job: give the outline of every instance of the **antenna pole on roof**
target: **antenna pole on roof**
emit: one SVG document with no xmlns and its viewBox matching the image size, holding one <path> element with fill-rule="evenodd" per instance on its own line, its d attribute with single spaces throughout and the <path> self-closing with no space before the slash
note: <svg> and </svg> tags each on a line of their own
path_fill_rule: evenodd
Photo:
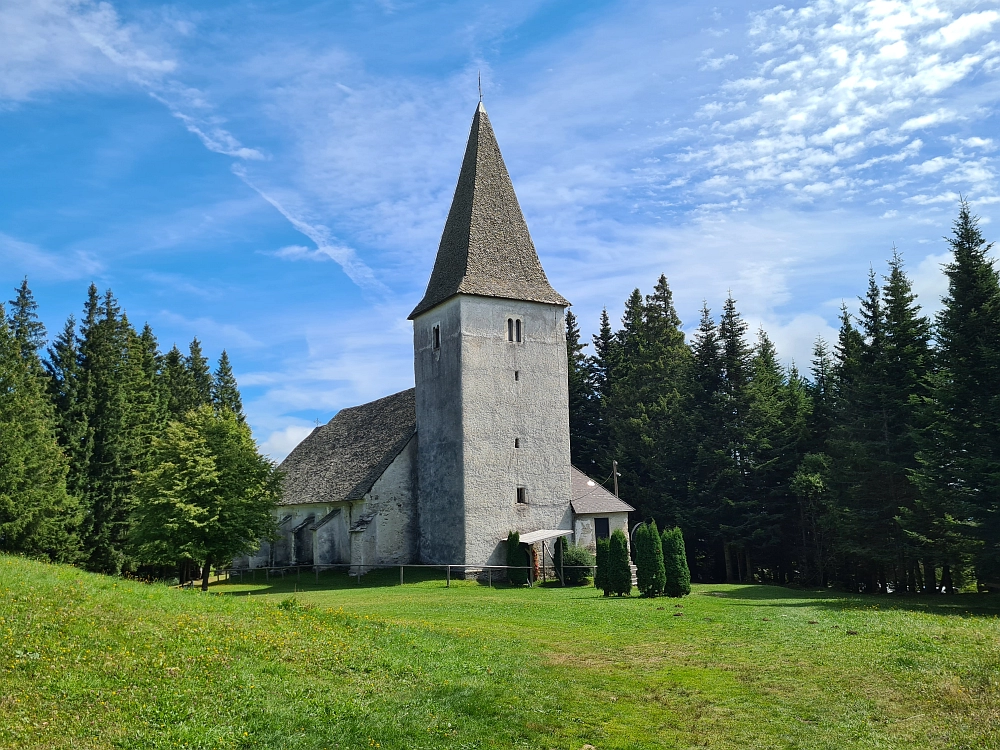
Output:
<svg viewBox="0 0 1000 750">
<path fill-rule="evenodd" d="M 481 78 L 481 71 L 482 70 L 478 71 L 478 80 L 479 100 L 481 104 L 483 99 L 482 93 Z"/>
<path fill-rule="evenodd" d="M 615 460 L 613 460 L 613 467 L 614 489 L 614 494 L 617 498 L 619 496 L 618 487 L 618 462 Z"/>
</svg>

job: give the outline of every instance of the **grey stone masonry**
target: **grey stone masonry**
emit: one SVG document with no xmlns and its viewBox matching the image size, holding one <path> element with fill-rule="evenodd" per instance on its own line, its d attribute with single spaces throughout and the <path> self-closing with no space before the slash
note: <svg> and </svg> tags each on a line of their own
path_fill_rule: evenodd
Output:
<svg viewBox="0 0 1000 750">
<path fill-rule="evenodd" d="M 572 529 L 568 415 L 567 364 L 562 306 L 517 300 L 460 295 L 418 317 L 414 323 L 416 405 L 419 442 L 419 476 L 420 558 L 425 562 L 480 564 L 505 564 L 502 541 L 510 530 Z M 519 324 L 521 341 L 509 341 L 510 320 Z"/>
<path fill-rule="evenodd" d="M 541 266 L 485 109 L 480 102 L 477 109 L 452 204 L 447 219 L 430 279 L 424 296 L 409 317 L 413 319 L 457 293 L 540 302 L 565 306 L 570 304 L 552 288 Z"/>
</svg>

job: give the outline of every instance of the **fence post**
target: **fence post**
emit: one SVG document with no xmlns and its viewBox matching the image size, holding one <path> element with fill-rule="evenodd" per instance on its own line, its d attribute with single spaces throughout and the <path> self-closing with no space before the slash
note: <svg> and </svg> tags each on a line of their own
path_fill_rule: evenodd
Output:
<svg viewBox="0 0 1000 750">
<path fill-rule="evenodd" d="M 492 568 L 488 568 L 488 585 L 491 589 L 492 587 Z"/>
<path fill-rule="evenodd" d="M 450 581 L 451 565 L 447 565 L 446 568 L 446 587 L 450 587 Z"/>
<path fill-rule="evenodd" d="M 403 565 L 400 565 L 400 585 L 403 585 L 404 580 L 404 569 Z"/>
</svg>

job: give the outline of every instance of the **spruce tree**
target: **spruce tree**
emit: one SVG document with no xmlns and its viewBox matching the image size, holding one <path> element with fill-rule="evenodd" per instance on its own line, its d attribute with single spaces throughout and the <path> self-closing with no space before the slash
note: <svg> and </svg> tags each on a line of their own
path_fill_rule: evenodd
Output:
<svg viewBox="0 0 1000 750">
<path fill-rule="evenodd" d="M 690 574 L 682 532 L 677 526 L 672 529 L 665 529 L 661 537 L 665 572 L 665 582 L 664 591 L 667 596 L 674 597 L 680 597 L 690 593 Z"/>
<path fill-rule="evenodd" d="M 703 304 L 699 326 L 693 338 L 692 348 L 691 431 L 695 452 L 688 473 L 688 491 L 687 512 L 678 519 L 689 529 L 695 545 L 696 555 L 705 561 L 706 574 L 715 579 L 730 580 L 729 550 L 720 533 L 725 502 L 720 492 L 722 479 L 730 464 L 730 457 L 727 451 L 724 387 L 725 374 L 717 326 L 707 305 Z"/>
<path fill-rule="evenodd" d="M 79 541 L 76 534 L 80 518 L 75 500 L 66 490 L 67 463 L 58 444 L 52 408 L 44 392 L 35 347 L 24 348 L 25 338 L 15 337 L 0 305 L 0 551 L 26 554 L 63 562 L 75 562 L 79 551 Z"/>
<path fill-rule="evenodd" d="M 239 421 L 245 422 L 241 395 L 225 348 L 220 357 L 216 371 L 213 378 L 212 389 L 212 400 L 216 409 L 227 410 L 236 416 Z"/>
<path fill-rule="evenodd" d="M 88 484 L 91 445 L 88 409 L 82 392 L 81 369 L 81 360 L 74 316 L 70 316 L 60 334 L 48 349 L 44 365 L 48 378 L 47 386 L 50 400 L 54 406 L 56 432 L 59 443 L 68 460 L 67 491 L 76 498 L 85 498 Z"/>
<path fill-rule="evenodd" d="M 189 345 L 189 353 L 185 360 L 185 365 L 190 377 L 190 383 L 194 393 L 194 408 L 212 403 L 213 379 L 210 370 L 208 360 L 203 354 L 199 340 L 195 337 Z"/>
<path fill-rule="evenodd" d="M 596 435 L 597 428 L 595 411 L 598 405 L 589 373 L 587 357 L 583 353 L 585 346 L 581 341 L 581 336 L 575 315 L 568 309 L 565 314 L 568 367 L 569 423 L 571 458 L 572 464 L 587 472 L 593 472 L 597 440 Z"/>
<path fill-rule="evenodd" d="M 936 321 L 937 367 L 931 380 L 926 412 L 927 426 L 922 435 L 918 469 L 915 478 L 921 493 L 918 512 L 923 520 L 916 530 L 921 544 L 942 568 L 944 588 L 954 590 L 954 570 L 974 555 L 977 575 L 982 582 L 1000 583 L 1000 447 L 1000 280 L 987 243 L 967 203 L 963 201 L 949 241 L 954 259 L 944 267 L 949 287 Z"/>
<path fill-rule="evenodd" d="M 167 413 L 170 419 L 181 419 L 189 411 L 198 407 L 198 397 L 191 373 L 186 365 L 184 356 L 175 344 L 164 357 L 162 368 L 162 389 L 165 393 Z"/>
<path fill-rule="evenodd" d="M 16 290 L 16 298 L 10 301 L 10 309 L 9 320 L 10 330 L 21 351 L 21 356 L 34 369 L 39 361 L 39 353 L 46 340 L 46 332 L 45 327 L 38 318 L 37 312 L 38 306 L 28 285 L 27 276 Z"/>
<path fill-rule="evenodd" d="M 592 338 L 594 354 L 588 358 L 588 372 L 596 400 L 596 405 L 592 416 L 594 420 L 593 441 L 592 471 L 601 476 L 609 475 L 612 465 L 612 437 L 610 433 L 610 426 L 612 419 L 609 413 L 609 397 L 617 376 L 617 364 L 620 358 L 618 342 L 612 329 L 607 311 L 605 308 L 601 314 L 599 330 Z"/>
<path fill-rule="evenodd" d="M 718 329 L 723 378 L 721 385 L 722 452 L 714 498 L 718 512 L 726 562 L 727 580 L 742 579 L 752 573 L 748 555 L 753 541 L 743 525 L 748 512 L 752 512 L 751 481 L 754 455 L 749 421 L 753 350 L 746 341 L 747 326 L 737 309 L 735 300 L 730 294 L 725 302 Z"/>
<path fill-rule="evenodd" d="M 619 596 L 630 594 L 632 586 L 632 574 L 628 546 L 628 541 L 623 530 L 619 528 L 612 533 L 609 545 L 608 558 L 608 574 L 606 584 L 606 590 Z"/>
<path fill-rule="evenodd" d="M 639 302 L 632 294 L 619 338 L 621 342 L 621 371 L 611 389 L 609 403 L 613 403 L 616 422 L 612 432 L 622 476 L 622 492 L 643 516 L 674 519 L 683 510 L 687 487 L 687 470 L 692 458 L 689 406 L 691 359 L 666 277 L 661 275 L 652 293 Z M 632 320 L 636 310 L 641 312 L 641 321 Z"/>
</svg>

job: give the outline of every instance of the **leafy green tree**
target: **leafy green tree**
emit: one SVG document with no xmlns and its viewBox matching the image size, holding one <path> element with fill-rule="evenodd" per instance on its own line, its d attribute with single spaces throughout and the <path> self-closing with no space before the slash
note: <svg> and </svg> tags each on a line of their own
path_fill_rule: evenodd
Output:
<svg viewBox="0 0 1000 750">
<path fill-rule="evenodd" d="M 674 597 L 680 597 L 691 593 L 691 579 L 682 532 L 677 526 L 672 529 L 664 529 L 661 539 L 665 571 L 665 582 L 664 591 L 667 596 Z"/>
<path fill-rule="evenodd" d="M 228 410 L 236 416 L 238 420 L 245 421 L 241 396 L 226 350 L 224 349 L 220 357 L 216 371 L 213 378 L 212 387 L 212 401 L 216 408 Z"/>
<path fill-rule="evenodd" d="M 949 591 L 954 589 L 953 574 L 972 556 L 980 582 L 1000 582 L 1000 425 L 1000 278 L 976 218 L 963 200 L 949 240 L 954 259 L 943 268 L 950 284 L 936 321 L 937 363 L 925 408 L 927 426 L 922 435 L 915 478 L 920 494 L 910 527 L 922 547 L 942 569 L 942 585 Z"/>
<path fill-rule="evenodd" d="M 606 538 L 600 538 L 596 540 L 596 570 L 594 580 L 594 587 L 603 591 L 605 596 L 610 595 L 611 589 L 608 582 L 609 578 L 609 569 L 610 539 Z"/>
<path fill-rule="evenodd" d="M 23 348 L 24 341 L 15 337 L 0 305 L 0 549 L 6 552 L 17 552 L 64 562 L 75 562 L 80 551 L 76 532 L 80 519 L 75 499 L 66 492 L 67 463 L 58 444 L 52 410 L 44 392 L 35 347 Z"/>
<path fill-rule="evenodd" d="M 155 564 L 189 561 L 203 568 L 203 589 L 207 589 L 210 566 L 255 551 L 260 540 L 275 533 L 274 509 L 280 497 L 280 478 L 272 462 L 259 454 L 249 428 L 230 412 L 216 412 L 208 405 L 189 413 L 183 421 L 169 423 L 162 438 L 154 439 L 151 468 L 141 474 L 137 487 L 138 502 L 132 536 L 136 556 L 144 562 Z"/>
<path fill-rule="evenodd" d="M 632 586 L 632 575 L 627 538 L 623 530 L 618 528 L 611 535 L 608 554 L 608 572 L 606 584 L 606 593 L 613 593 L 619 596 L 630 594 Z"/>
<path fill-rule="evenodd" d="M 665 586 L 665 571 L 661 540 L 655 521 L 638 525 L 634 534 L 635 555 L 638 587 L 642 595 L 648 597 L 654 597 L 662 594 Z"/>
</svg>

